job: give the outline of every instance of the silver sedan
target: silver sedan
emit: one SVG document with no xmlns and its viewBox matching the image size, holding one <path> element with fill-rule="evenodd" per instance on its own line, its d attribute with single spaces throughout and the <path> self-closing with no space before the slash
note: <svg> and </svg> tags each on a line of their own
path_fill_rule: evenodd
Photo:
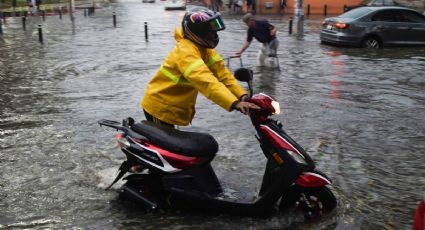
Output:
<svg viewBox="0 0 425 230">
<path fill-rule="evenodd" d="M 406 45 L 420 45 L 425 46 L 425 16 L 413 10 L 402 7 L 360 7 L 347 12 L 339 16 L 325 19 L 322 23 L 320 35 L 320 39 L 323 43 L 327 43 L 339 45 L 347 45 L 364 47 L 369 48 L 382 48 L 383 46 Z"/>
</svg>

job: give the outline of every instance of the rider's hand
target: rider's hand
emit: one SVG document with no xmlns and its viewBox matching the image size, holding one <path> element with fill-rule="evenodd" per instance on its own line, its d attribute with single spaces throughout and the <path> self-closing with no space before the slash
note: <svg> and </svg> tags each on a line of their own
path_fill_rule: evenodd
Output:
<svg viewBox="0 0 425 230">
<path fill-rule="evenodd" d="M 243 52 L 237 52 L 231 57 L 240 57 L 242 53 Z"/>
<path fill-rule="evenodd" d="M 246 93 L 244 96 L 243 94 L 240 98 L 240 101 L 248 101 L 249 99 L 248 95 Z"/>
<path fill-rule="evenodd" d="M 240 112 L 244 114 L 248 114 L 249 110 L 252 109 L 257 110 L 261 108 L 256 105 L 252 103 L 248 102 L 240 101 L 242 102 L 238 102 L 235 106 L 236 109 L 240 111 Z"/>
</svg>

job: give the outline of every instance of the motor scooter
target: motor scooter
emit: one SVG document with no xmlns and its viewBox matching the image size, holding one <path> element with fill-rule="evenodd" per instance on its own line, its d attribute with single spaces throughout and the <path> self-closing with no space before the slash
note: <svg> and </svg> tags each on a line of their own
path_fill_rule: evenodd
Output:
<svg viewBox="0 0 425 230">
<path fill-rule="evenodd" d="M 301 211 L 306 219 L 314 219 L 331 212 L 338 205 L 335 197 L 330 189 L 331 181 L 324 173 L 316 170 L 314 162 L 304 149 L 299 145 L 284 131 L 281 123 L 270 116 L 280 112 L 279 103 L 273 100 L 270 96 L 261 93 L 254 95 L 252 85 L 253 71 L 245 68 L 240 68 L 235 71 L 235 77 L 240 81 L 248 82 L 249 91 L 249 102 L 256 104 L 261 109 L 249 111 L 249 117 L 256 131 L 256 138 L 267 161 L 259 194 L 251 198 L 244 198 L 229 196 L 223 188 L 210 164 L 218 151 L 218 145 L 214 137 L 206 133 L 184 131 L 146 121 L 136 122 L 131 118 L 124 119 L 122 123 L 104 119 L 97 122 L 102 126 L 112 127 L 118 131 L 116 138 L 122 151 L 126 155 L 126 159 L 121 165 L 117 176 L 110 187 L 128 173 L 124 179 L 125 183 L 119 191 L 120 197 L 125 200 L 129 200 L 150 210 L 171 208 L 184 209 L 192 209 L 253 216 L 264 215 L 278 211 L 284 211 L 293 208 Z"/>
</svg>

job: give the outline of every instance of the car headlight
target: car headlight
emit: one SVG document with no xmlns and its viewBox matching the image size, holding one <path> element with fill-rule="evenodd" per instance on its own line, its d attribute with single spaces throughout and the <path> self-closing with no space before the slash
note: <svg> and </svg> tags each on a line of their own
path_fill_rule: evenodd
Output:
<svg viewBox="0 0 425 230">
<path fill-rule="evenodd" d="M 272 114 L 280 114 L 280 106 L 278 102 L 276 101 L 272 101 L 271 104 L 274 109 L 275 112 Z"/>
</svg>

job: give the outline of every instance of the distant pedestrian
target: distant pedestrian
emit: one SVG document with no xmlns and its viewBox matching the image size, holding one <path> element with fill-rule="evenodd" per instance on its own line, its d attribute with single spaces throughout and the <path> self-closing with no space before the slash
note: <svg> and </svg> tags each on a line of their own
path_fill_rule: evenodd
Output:
<svg viewBox="0 0 425 230">
<path fill-rule="evenodd" d="M 252 6 L 253 0 L 246 0 L 246 10 L 247 12 L 251 12 L 252 8 Z"/>
<path fill-rule="evenodd" d="M 243 2 L 242 0 L 232 0 L 233 4 L 233 11 L 236 12 L 240 12 L 242 10 Z"/>
<path fill-rule="evenodd" d="M 256 13 L 256 0 L 253 0 L 251 10 L 251 14 L 255 15 Z"/>
<path fill-rule="evenodd" d="M 29 0 L 28 3 L 31 14 L 32 16 L 36 11 L 36 0 Z"/>
<path fill-rule="evenodd" d="M 284 13 L 286 6 L 286 0 L 280 0 L 280 3 L 279 14 L 284 14 Z"/>
<path fill-rule="evenodd" d="M 42 0 L 35 0 L 36 7 L 37 11 L 40 11 L 40 5 L 42 4 Z"/>
<path fill-rule="evenodd" d="M 249 47 L 251 42 L 254 38 L 261 43 L 267 48 L 267 56 L 271 57 L 276 56 L 277 49 L 279 43 L 276 37 L 277 28 L 269 23 L 267 20 L 256 20 L 254 16 L 250 13 L 246 13 L 242 18 L 243 22 L 248 26 L 247 37 L 245 42 L 240 51 L 235 54 L 239 56 Z"/>
</svg>

